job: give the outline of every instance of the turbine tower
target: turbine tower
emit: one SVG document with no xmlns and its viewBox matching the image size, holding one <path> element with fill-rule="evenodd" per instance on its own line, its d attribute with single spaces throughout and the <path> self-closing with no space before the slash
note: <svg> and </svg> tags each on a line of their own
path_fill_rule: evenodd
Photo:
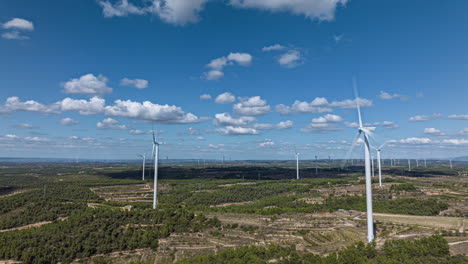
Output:
<svg viewBox="0 0 468 264">
<path fill-rule="evenodd" d="M 143 159 L 142 174 L 142 179 L 144 182 L 145 178 L 145 168 L 146 164 L 145 166 L 146 160 L 146 153 L 144 154 L 139 154 L 138 156 L 142 157 Z"/>
<path fill-rule="evenodd" d="M 453 169 L 452 160 L 450 158 L 450 169 Z"/>
<path fill-rule="evenodd" d="M 299 154 L 295 148 L 296 165 L 296 176 L 297 180 L 301 179 L 299 177 Z"/>
<path fill-rule="evenodd" d="M 407 171 L 411 171 L 411 161 L 412 160 L 408 159 L 408 166 L 409 170 Z"/>
<path fill-rule="evenodd" d="M 364 148 L 365 175 L 366 189 L 366 195 L 367 215 L 367 219 L 368 243 L 372 242 L 374 239 L 373 213 L 372 196 L 372 190 L 371 167 L 371 163 L 370 150 L 369 137 L 371 133 L 367 128 L 363 127 L 358 94 L 355 80 L 353 78 L 353 83 L 356 100 L 356 104 L 357 108 L 359 123 L 358 132 L 351 146 L 350 152 L 361 136 L 363 134 Z"/>
<path fill-rule="evenodd" d="M 374 146 L 374 148 L 377 152 L 377 162 L 378 166 L 379 180 L 379 186 L 382 187 L 382 182 L 381 165 L 381 148 L 387 143 L 383 143 L 380 147 L 376 148 Z"/>
<path fill-rule="evenodd" d="M 159 151 L 159 146 L 160 144 L 161 143 L 157 142 L 154 131 L 153 129 L 153 149 L 152 153 L 154 156 L 154 188 L 153 205 L 153 209 L 156 209 L 157 207 L 158 178 L 158 171 Z"/>
</svg>

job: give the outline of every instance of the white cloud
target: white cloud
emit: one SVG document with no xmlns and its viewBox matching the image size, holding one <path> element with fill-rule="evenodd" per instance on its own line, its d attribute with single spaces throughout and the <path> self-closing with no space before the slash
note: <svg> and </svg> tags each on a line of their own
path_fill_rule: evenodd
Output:
<svg viewBox="0 0 468 264">
<path fill-rule="evenodd" d="M 329 114 L 326 115 L 321 117 L 320 117 L 312 119 L 311 123 L 335 123 L 343 121 L 343 118 L 337 115 Z"/>
<path fill-rule="evenodd" d="M 299 65 L 302 59 L 302 55 L 300 51 L 296 50 L 289 50 L 289 51 L 283 54 L 279 57 L 278 62 L 281 66 L 288 68 L 293 68 Z"/>
<path fill-rule="evenodd" d="M 442 116 L 441 114 L 434 114 L 431 116 L 421 115 L 417 115 L 409 118 L 409 121 L 414 122 L 421 122 L 433 120 L 439 118 L 443 117 Z"/>
<path fill-rule="evenodd" d="M 214 149 L 219 149 L 225 146 L 223 145 L 225 144 L 215 144 L 217 145 L 213 144 L 209 144 L 208 147 Z"/>
<path fill-rule="evenodd" d="M 468 115 L 449 115 L 448 118 L 451 119 L 467 120 L 468 120 Z"/>
<path fill-rule="evenodd" d="M 465 128 L 461 130 L 456 134 L 461 135 L 468 135 L 468 128 Z"/>
<path fill-rule="evenodd" d="M 332 110 L 329 106 L 329 104 L 326 98 L 320 97 L 316 97 L 313 101 L 309 102 L 305 102 L 296 100 L 291 107 L 286 106 L 282 104 L 278 105 L 275 107 L 276 111 L 282 114 L 299 113 L 319 113 L 332 112 Z"/>
<path fill-rule="evenodd" d="M 371 100 L 366 99 L 362 98 L 357 98 L 359 99 L 355 99 L 351 100 L 349 99 L 341 101 L 335 101 L 330 104 L 330 106 L 335 107 L 340 107 L 346 109 L 352 109 L 357 108 L 357 102 L 358 100 L 361 108 L 371 107 L 373 104 Z"/>
<path fill-rule="evenodd" d="M 129 131 L 129 133 L 135 135 L 139 135 L 152 134 L 152 131 L 151 130 L 145 131 L 140 130 L 136 129 L 133 129 Z"/>
<path fill-rule="evenodd" d="M 206 140 L 204 137 L 200 136 L 199 136 L 195 139 L 200 140 Z"/>
<path fill-rule="evenodd" d="M 34 30 L 34 26 L 32 22 L 21 18 L 14 18 L 2 25 L 3 28 L 6 29 L 12 29 L 25 30 L 32 31 Z"/>
<path fill-rule="evenodd" d="M 262 50 L 262 51 L 266 52 L 273 51 L 283 50 L 287 48 L 286 47 L 279 44 L 273 44 L 275 45 L 267 46 L 263 47 Z"/>
<path fill-rule="evenodd" d="M 468 140 L 466 139 L 445 139 L 447 140 L 443 140 L 442 143 L 446 144 L 457 145 L 463 145 L 468 144 Z"/>
<path fill-rule="evenodd" d="M 383 121 L 381 124 L 381 126 L 386 128 L 393 129 L 400 128 L 398 127 L 400 126 L 395 123 L 391 121 Z"/>
<path fill-rule="evenodd" d="M 113 4 L 107 0 L 105 1 L 99 1 L 99 3 L 103 9 L 103 15 L 106 17 L 112 17 L 116 16 L 119 17 L 131 15 L 156 15 L 164 22 L 176 25 L 183 25 L 197 22 L 199 19 L 198 13 L 203 9 L 204 5 L 208 0 L 193 0 L 189 1 L 183 0 L 153 0 L 145 1 L 150 4 L 140 7 L 131 4 L 128 0 L 120 0 Z"/>
<path fill-rule="evenodd" d="M 335 125 L 335 123 L 343 122 L 343 118 L 337 115 L 329 114 L 326 115 L 321 117 L 320 117 L 312 119 L 311 121 L 305 128 L 301 129 L 303 132 L 322 133 L 333 131 L 341 130 L 342 129 Z"/>
<path fill-rule="evenodd" d="M 229 126 L 225 127 L 216 129 L 216 133 L 217 132 L 224 135 L 255 135 L 260 134 L 260 131 L 256 129 L 252 128 L 244 127 L 240 127 Z"/>
<path fill-rule="evenodd" d="M 32 125 L 25 123 L 21 123 L 23 124 L 18 124 L 14 126 L 15 128 L 24 129 L 32 129 L 33 127 Z"/>
<path fill-rule="evenodd" d="M 276 124 L 261 124 L 263 123 L 258 124 L 254 124 L 249 127 L 251 127 L 258 130 L 271 130 L 275 129 L 280 130 L 293 128 L 292 127 L 294 123 L 294 122 L 290 120 L 286 120 L 288 121 L 283 121 Z"/>
<path fill-rule="evenodd" d="M 2 37 L 2 38 L 10 40 L 25 40 L 29 39 L 29 37 L 21 34 L 19 31 L 12 31 L 10 32 L 6 32 L 1 35 Z"/>
<path fill-rule="evenodd" d="M 427 138 L 423 138 L 409 137 L 411 138 L 402 139 L 398 141 L 399 143 L 404 144 L 410 144 L 417 145 L 430 144 L 434 142 L 431 139 Z M 391 142 L 393 141 L 388 141 Z"/>
<path fill-rule="evenodd" d="M 125 125 L 119 125 L 117 120 L 111 118 L 107 118 L 102 121 L 101 121 L 96 124 L 97 128 L 103 129 L 122 130 L 127 130 L 131 128 Z"/>
<path fill-rule="evenodd" d="M 203 100 L 208 100 L 212 99 L 211 95 L 207 94 L 202 94 L 201 96 L 200 94 L 200 99 Z"/>
<path fill-rule="evenodd" d="M 397 98 L 401 100 L 407 100 L 408 98 L 408 96 L 406 96 L 394 93 L 395 94 L 391 94 L 384 91 L 380 91 L 380 93 L 379 97 L 384 100 L 388 100 Z"/>
<path fill-rule="evenodd" d="M 235 96 L 232 94 L 228 92 L 226 92 L 217 96 L 215 100 L 215 103 L 220 104 L 226 104 L 233 103 L 235 100 Z"/>
<path fill-rule="evenodd" d="M 222 126 L 244 126 L 252 122 L 256 121 L 256 118 L 248 116 L 243 116 L 236 118 L 231 117 L 228 113 L 222 113 L 214 115 L 216 116 L 213 122 L 215 125 Z"/>
<path fill-rule="evenodd" d="M 246 53 L 230 53 L 227 58 L 229 62 L 230 61 L 233 61 L 242 66 L 248 66 L 250 65 L 252 61 L 252 57 L 250 54 Z"/>
<path fill-rule="evenodd" d="M 124 101 L 122 100 L 116 100 L 113 105 L 106 106 L 104 111 L 105 115 L 115 117 L 124 117 L 161 123 L 168 123 L 172 124 L 179 123 L 179 124 L 186 123 L 197 123 L 202 121 L 203 119 L 199 118 L 191 113 L 185 113 L 180 107 L 172 105 L 163 105 L 155 104 L 149 101 L 145 101 L 142 103 L 129 100 Z"/>
<path fill-rule="evenodd" d="M 87 74 L 78 78 L 70 79 L 69 81 L 62 84 L 64 88 L 66 93 L 77 94 L 101 95 L 112 92 L 112 88 L 108 87 L 107 84 L 108 80 L 105 76 L 101 75 L 96 76 L 92 74 Z"/>
<path fill-rule="evenodd" d="M 70 98 L 66 98 L 61 101 L 57 102 L 57 103 L 62 111 L 79 111 L 80 114 L 85 115 L 91 115 L 101 113 L 104 111 L 105 107 L 105 100 L 101 98 L 97 97 L 93 97 L 88 100 L 84 100 L 82 99 L 78 100 Z"/>
<path fill-rule="evenodd" d="M 147 88 L 149 83 L 147 80 L 141 79 L 135 79 L 123 78 L 120 83 L 120 84 L 124 86 L 128 86 L 133 87 L 139 89 L 143 89 Z"/>
<path fill-rule="evenodd" d="M 214 59 L 208 64 L 206 65 L 210 70 L 204 73 L 204 78 L 208 80 L 216 80 L 222 78 L 224 74 L 223 70 L 225 66 L 234 65 L 236 64 L 245 67 L 250 65 L 252 61 L 252 56 L 247 53 L 230 53 L 229 55 Z"/>
<path fill-rule="evenodd" d="M 348 0 L 230 0 L 230 4 L 239 8 L 254 8 L 276 12 L 289 12 L 296 15 L 302 15 L 312 20 L 326 21 L 330 21 L 334 19 L 335 11 L 338 5 L 345 5 Z"/>
<path fill-rule="evenodd" d="M 0 114 L 9 114 L 18 111 L 36 112 L 48 114 L 55 113 L 59 113 L 58 108 L 58 106 L 54 104 L 47 106 L 33 100 L 24 101 L 24 102 L 20 101 L 19 97 L 9 97 L 3 106 L 0 106 Z"/>
<path fill-rule="evenodd" d="M 58 122 L 61 124 L 67 126 L 78 124 L 79 122 L 71 118 L 63 118 Z"/>
<path fill-rule="evenodd" d="M 260 96 L 253 96 L 255 97 L 245 98 L 239 98 L 240 102 L 240 103 L 234 105 L 233 108 L 234 112 L 239 115 L 244 116 L 252 116 L 263 115 L 268 113 L 271 112 L 271 108 L 267 104 L 266 100 L 262 100 Z"/>
<path fill-rule="evenodd" d="M 265 142 L 259 143 L 259 147 L 266 148 L 271 148 L 275 146 L 275 143 L 274 142 L 270 140 L 266 140 Z"/>
<path fill-rule="evenodd" d="M 360 125 L 356 122 L 345 122 L 345 126 L 349 128 L 358 128 L 359 126 Z"/>
<path fill-rule="evenodd" d="M 151 0 L 143 1 L 144 6 L 136 6 L 127 0 L 120 0 L 113 3 L 108 0 L 100 0 L 98 2 L 102 8 L 104 17 L 119 17 L 131 15 L 156 15 L 164 22 L 176 25 L 185 25 L 191 23 L 195 23 L 200 20 L 199 13 L 203 10 L 205 5 L 210 0 Z M 237 8 L 254 8 L 276 12 L 289 12 L 296 15 L 302 15 L 312 20 L 326 21 L 330 21 L 334 19 L 335 11 L 338 5 L 344 6 L 348 0 L 254 0 L 229 0 L 229 4 Z"/>
<path fill-rule="evenodd" d="M 446 134 L 440 130 L 435 128 L 425 128 L 424 130 L 424 134 L 433 136 L 442 137 L 440 136 L 445 136 Z"/>
</svg>

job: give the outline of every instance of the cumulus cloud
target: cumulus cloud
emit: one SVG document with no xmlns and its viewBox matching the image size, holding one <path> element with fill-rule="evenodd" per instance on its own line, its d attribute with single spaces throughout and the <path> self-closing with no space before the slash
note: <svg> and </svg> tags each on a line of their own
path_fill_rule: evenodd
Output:
<svg viewBox="0 0 468 264">
<path fill-rule="evenodd" d="M 106 106 L 104 111 L 105 115 L 115 117 L 123 117 L 148 121 L 172 124 L 180 123 L 178 124 L 187 123 L 197 123 L 204 120 L 191 113 L 185 113 L 180 107 L 172 105 L 163 105 L 155 104 L 149 101 L 145 101 L 142 103 L 129 100 L 116 100 L 113 105 Z"/>
<path fill-rule="evenodd" d="M 442 116 L 441 114 L 433 114 L 432 116 L 420 115 L 413 116 L 409 118 L 409 121 L 414 122 L 421 122 L 433 120 L 439 118 L 443 117 Z"/>
<path fill-rule="evenodd" d="M 465 128 L 461 130 L 456 134 L 461 135 L 468 135 L 468 128 Z"/>
<path fill-rule="evenodd" d="M 150 130 L 146 131 L 135 129 L 131 129 L 133 130 L 129 130 L 129 133 L 135 135 L 141 135 L 152 134 L 152 131 Z"/>
<path fill-rule="evenodd" d="M 170 24 L 179 25 L 184 25 L 197 22 L 199 19 L 198 13 L 203 10 L 204 4 L 209 0 L 193 0 L 189 1 L 181 0 L 152 0 L 146 1 L 146 5 L 142 6 L 137 6 L 131 3 L 127 0 L 120 0 L 113 3 L 107 0 L 105 1 L 99 1 L 99 3 L 103 9 L 103 15 L 108 18 L 113 17 L 119 17 L 131 15 L 156 15 L 163 21 Z"/>
<path fill-rule="evenodd" d="M 346 4 L 348 0 L 277 0 L 273 1 L 269 0 L 230 0 L 230 4 L 239 8 L 253 8 L 275 12 L 289 12 L 296 15 L 302 15 L 311 20 L 330 21 L 334 19 L 335 13 L 337 6 Z"/>
<path fill-rule="evenodd" d="M 245 98 L 239 98 L 240 103 L 234 105 L 233 108 L 234 112 L 239 115 L 244 116 L 253 116 L 264 115 L 270 112 L 271 112 L 271 108 L 267 104 L 266 100 L 262 100 L 260 96 L 253 96 L 255 97 Z"/>
<path fill-rule="evenodd" d="M 271 140 L 266 140 L 263 142 L 259 143 L 259 147 L 264 148 L 271 148 L 275 146 L 275 142 L 274 142 Z"/>
<path fill-rule="evenodd" d="M 411 138 L 402 139 L 398 141 L 398 143 L 405 144 L 419 145 L 430 144 L 434 142 L 431 139 L 427 138 L 423 138 L 409 137 Z M 391 143 L 394 141 L 388 141 Z"/>
<path fill-rule="evenodd" d="M 68 126 L 74 125 L 79 123 L 79 122 L 71 118 L 63 118 L 58 122 L 63 125 Z"/>
<path fill-rule="evenodd" d="M 47 114 L 55 113 L 59 113 L 58 106 L 54 104 L 50 105 L 45 105 L 33 100 L 28 100 L 23 102 L 17 97 L 9 97 L 3 106 L 0 106 L 0 114 L 10 114 L 17 111 L 35 112 Z"/>
<path fill-rule="evenodd" d="M 468 120 L 468 115 L 449 115 L 448 118 L 451 119 L 467 120 Z"/>
<path fill-rule="evenodd" d="M 302 55 L 300 51 L 292 49 L 285 53 L 281 55 L 278 59 L 278 63 L 282 66 L 286 68 L 293 68 L 297 66 L 301 63 L 302 59 Z"/>
<path fill-rule="evenodd" d="M 407 100 L 408 98 L 408 96 L 406 96 L 394 93 L 395 94 L 391 94 L 384 91 L 380 91 L 380 93 L 379 97 L 384 100 L 389 100 L 397 98 L 401 100 Z"/>
<path fill-rule="evenodd" d="M 74 78 L 69 80 L 69 81 L 62 84 L 64 88 L 65 93 L 78 94 L 101 95 L 112 92 L 112 88 L 108 87 L 107 84 L 108 80 L 105 76 L 101 75 L 96 76 L 92 74 L 87 74 L 78 78 Z"/>
<path fill-rule="evenodd" d="M 373 104 L 371 100 L 366 99 L 362 98 L 357 98 L 359 99 L 355 99 L 351 100 L 349 99 L 341 101 L 335 101 L 331 103 L 330 102 L 330 106 L 335 107 L 340 107 L 346 109 L 353 109 L 357 108 L 357 103 L 358 101 L 361 108 L 371 107 Z"/>
<path fill-rule="evenodd" d="M 425 128 L 424 130 L 424 134 L 438 137 L 445 136 L 446 134 L 440 130 L 435 128 Z"/>
<path fill-rule="evenodd" d="M 19 31 L 12 31 L 10 32 L 6 32 L 1 35 L 2 37 L 2 38 L 10 40 L 25 40 L 29 39 L 29 37 L 21 34 Z"/>
<path fill-rule="evenodd" d="M 13 29 L 26 30 L 30 31 L 34 30 L 34 26 L 32 22 L 21 18 L 13 18 L 2 25 L 3 28 L 6 29 Z"/>
<path fill-rule="evenodd" d="M 442 141 L 443 144 L 458 145 L 464 145 L 468 144 L 468 140 L 466 139 L 446 139 Z"/>
<path fill-rule="evenodd" d="M 250 65 L 252 61 L 252 56 L 247 53 L 230 53 L 229 55 L 214 59 L 206 66 L 211 69 L 203 74 L 206 80 L 216 80 L 221 78 L 225 75 L 223 71 L 226 66 L 234 65 L 238 65 L 246 67 Z"/>
<path fill-rule="evenodd" d="M 208 100 L 212 99 L 211 95 L 207 94 L 202 94 L 201 96 L 200 94 L 200 99 L 203 100 Z"/>
<path fill-rule="evenodd" d="M 286 47 L 282 45 L 278 44 L 273 44 L 275 45 L 266 46 L 262 48 L 262 51 L 266 52 L 273 51 L 277 51 L 286 49 Z"/>
<path fill-rule="evenodd" d="M 102 7 L 104 17 L 121 17 L 131 15 L 154 15 L 160 18 L 164 22 L 176 25 L 184 25 L 200 21 L 199 13 L 203 10 L 205 5 L 210 0 L 153 0 L 143 1 L 143 6 L 137 6 L 126 0 L 111 1 L 107 0 L 99 0 L 98 3 Z M 269 0 L 229 0 L 228 3 L 232 6 L 238 8 L 252 8 L 277 12 L 288 12 L 297 15 L 302 15 L 312 20 L 325 21 L 330 21 L 334 19 L 335 11 L 338 6 L 344 6 L 348 0 L 277 0 L 273 1 Z"/>
<path fill-rule="evenodd" d="M 20 137 L 14 134 L 5 134 L 7 135 L 0 136 L 0 142 L 8 142 L 27 143 L 35 143 L 48 142 L 49 140 L 49 139 L 38 137 Z"/>
<path fill-rule="evenodd" d="M 147 88 L 149 83 L 147 80 L 141 79 L 135 79 L 123 78 L 120 83 L 121 85 L 126 86 L 133 87 L 139 89 L 143 89 Z"/>
<path fill-rule="evenodd" d="M 310 123 L 304 128 L 302 130 L 303 132 L 322 133 L 333 131 L 342 130 L 335 124 L 343 121 L 343 118 L 337 115 L 329 114 L 326 115 L 321 117 L 320 117 L 312 119 Z"/>
<path fill-rule="evenodd" d="M 294 123 L 294 122 L 290 120 L 286 120 L 288 121 L 283 121 L 276 124 L 266 124 L 260 123 L 251 125 L 250 127 L 251 127 L 258 130 L 271 130 L 275 129 L 280 130 L 293 128 L 292 127 Z"/>
<path fill-rule="evenodd" d="M 399 128 L 399 126 L 395 123 L 391 121 L 383 121 L 381 124 L 381 126 L 386 128 L 393 129 Z"/>
<path fill-rule="evenodd" d="M 292 106 L 287 106 L 283 104 L 280 104 L 275 107 L 275 110 L 281 114 L 285 115 L 293 113 L 311 113 L 311 114 L 332 112 L 332 107 L 338 107 L 348 109 L 356 108 L 356 99 L 352 100 L 334 101 L 330 104 L 327 99 L 322 97 L 316 97 L 313 101 L 309 102 L 296 100 Z M 363 98 L 359 98 L 359 101 L 361 108 L 373 106 L 372 101 Z"/>
<path fill-rule="evenodd" d="M 105 106 L 105 100 L 101 98 L 97 97 L 93 97 L 88 100 L 81 99 L 79 100 L 70 98 L 66 98 L 58 102 L 57 103 L 62 111 L 78 111 L 80 114 L 85 115 L 92 115 L 104 112 Z"/>
<path fill-rule="evenodd" d="M 235 96 L 232 94 L 228 92 L 226 92 L 217 96 L 215 100 L 215 103 L 220 104 L 226 104 L 233 103 L 235 100 Z"/>
<path fill-rule="evenodd" d="M 11 31 L 3 33 L 2 38 L 13 40 L 22 40 L 29 39 L 29 37 L 21 34 L 20 31 L 32 31 L 34 30 L 34 26 L 32 22 L 21 18 L 14 18 L 2 24 L 2 28 L 6 29 L 7 30 L 11 30 Z"/>
<path fill-rule="evenodd" d="M 126 125 L 120 125 L 118 121 L 112 118 L 107 118 L 102 121 L 101 121 L 96 124 L 97 128 L 103 129 L 122 130 L 126 130 L 130 129 L 130 127 Z"/>
<path fill-rule="evenodd" d="M 214 124 L 220 126 L 244 126 L 252 122 L 256 121 L 256 118 L 248 116 L 243 116 L 236 118 L 235 118 L 226 113 L 215 114 L 215 118 L 213 121 Z"/>
<path fill-rule="evenodd" d="M 284 115 L 292 113 L 313 113 L 311 114 L 319 113 L 332 112 L 332 110 L 329 106 L 329 104 L 326 98 L 320 97 L 316 97 L 313 101 L 309 102 L 307 102 L 296 100 L 291 107 L 287 106 L 283 104 L 277 105 L 275 108 L 276 111 Z"/>
<path fill-rule="evenodd" d="M 260 131 L 256 129 L 248 127 L 241 127 L 227 126 L 225 127 L 216 129 L 216 133 L 217 132 L 224 135 L 255 135 L 260 134 Z"/>
<path fill-rule="evenodd" d="M 30 124 L 24 123 L 20 124 L 18 124 L 14 126 L 15 128 L 22 129 L 31 129 L 34 127 Z"/>
</svg>

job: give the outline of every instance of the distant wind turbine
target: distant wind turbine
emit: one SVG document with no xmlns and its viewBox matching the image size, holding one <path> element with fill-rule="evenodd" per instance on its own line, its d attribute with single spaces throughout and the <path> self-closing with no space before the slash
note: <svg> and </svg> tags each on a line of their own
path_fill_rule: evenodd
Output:
<svg viewBox="0 0 468 264">
<path fill-rule="evenodd" d="M 157 203 L 158 185 L 158 171 L 159 151 L 159 147 L 160 143 L 158 142 L 157 142 L 154 131 L 153 129 L 153 148 L 152 153 L 154 156 L 154 188 L 153 205 L 153 209 L 156 209 L 157 207 Z"/>
<path fill-rule="evenodd" d="M 407 171 L 411 171 L 411 161 L 412 160 L 408 159 L 408 166 L 409 170 Z"/>
<path fill-rule="evenodd" d="M 298 181 L 300 179 L 299 174 L 299 154 L 295 148 L 296 165 L 296 177 Z"/>
<path fill-rule="evenodd" d="M 142 157 L 143 159 L 142 174 L 142 179 L 144 182 L 145 178 L 145 169 L 146 163 L 145 165 L 146 161 L 146 153 L 144 154 L 139 154 L 138 156 Z"/>
<path fill-rule="evenodd" d="M 374 146 L 374 148 L 377 152 L 377 161 L 378 165 L 379 181 L 379 185 L 380 187 L 382 186 L 382 182 L 381 165 L 382 165 L 381 162 L 381 151 L 382 147 L 387 143 L 383 143 L 380 147 L 376 148 Z"/>
</svg>

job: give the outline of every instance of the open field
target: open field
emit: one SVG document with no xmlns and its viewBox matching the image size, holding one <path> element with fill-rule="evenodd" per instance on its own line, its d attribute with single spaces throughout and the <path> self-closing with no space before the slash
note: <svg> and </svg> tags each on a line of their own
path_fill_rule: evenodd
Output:
<svg viewBox="0 0 468 264">
<path fill-rule="evenodd" d="M 366 240 L 366 220 L 362 168 L 358 166 L 346 169 L 321 167 L 317 176 L 313 163 L 304 179 L 294 180 L 294 168 L 286 164 L 249 164 L 201 168 L 193 165 L 165 165 L 161 168 L 159 190 L 159 210 L 152 211 L 153 181 L 140 181 L 141 173 L 137 166 L 130 164 L 54 164 L 21 164 L 17 166 L 5 165 L 0 178 L 0 230 L 0 242 L 6 241 L 14 247 L 0 247 L 0 259 L 19 260 L 25 263 L 53 263 L 57 260 L 63 263 L 128 263 L 132 261 L 147 263 L 171 263 L 198 256 L 215 254 L 248 246 L 265 247 L 272 245 L 293 249 L 296 254 L 329 255 Z M 374 210 L 377 249 L 396 239 L 415 240 L 441 233 L 446 238 L 452 254 L 467 254 L 467 181 L 454 170 L 415 170 L 409 175 L 403 169 L 391 168 L 384 171 L 384 187 L 374 186 Z M 38 244 L 35 258 L 13 248 L 20 248 L 28 241 L 51 241 L 59 239 L 61 244 Z M 77 236 L 76 229 L 83 235 Z"/>
</svg>

